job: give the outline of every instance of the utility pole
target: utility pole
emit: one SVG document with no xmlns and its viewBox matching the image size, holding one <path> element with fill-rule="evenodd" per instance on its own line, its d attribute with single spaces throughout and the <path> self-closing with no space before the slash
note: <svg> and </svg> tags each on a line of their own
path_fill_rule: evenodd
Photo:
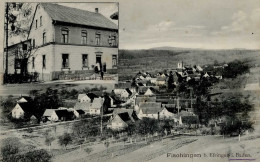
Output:
<svg viewBox="0 0 260 162">
<path fill-rule="evenodd" d="M 103 133 L 103 121 L 102 123 L 103 117 L 103 104 L 105 103 L 102 103 L 101 110 L 101 118 L 100 129 L 101 137 Z"/>
<path fill-rule="evenodd" d="M 180 107 L 179 102 L 179 94 L 177 97 L 177 104 L 178 114 L 179 116 L 179 111 Z"/>
<path fill-rule="evenodd" d="M 5 67 L 6 65 L 5 70 L 5 75 L 4 80 L 5 78 L 8 73 L 8 28 L 9 24 L 8 23 L 9 18 L 8 15 L 9 9 L 9 5 L 10 4 L 6 3 L 6 9 L 5 13 L 6 11 L 5 16 L 6 20 L 5 29 L 6 43 L 5 41 L 6 45 L 6 56 L 5 60 L 6 58 L 5 62 L 6 60 Z"/>
</svg>

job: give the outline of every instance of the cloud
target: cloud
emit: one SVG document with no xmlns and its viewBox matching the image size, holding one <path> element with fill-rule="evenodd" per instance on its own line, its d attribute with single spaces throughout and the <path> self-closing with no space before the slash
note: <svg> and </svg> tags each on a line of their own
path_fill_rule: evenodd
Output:
<svg viewBox="0 0 260 162">
<path fill-rule="evenodd" d="M 148 31 L 168 31 L 174 28 L 175 24 L 174 22 L 170 21 L 163 21 L 157 24 L 148 26 L 147 32 Z"/>
<path fill-rule="evenodd" d="M 239 11 L 233 14 L 231 18 L 231 20 L 232 20 L 230 24 L 223 26 L 221 26 L 220 30 L 211 32 L 214 35 L 224 36 L 227 35 L 233 35 L 233 36 L 238 34 L 241 35 L 247 35 L 253 33 L 258 34 L 256 33 L 260 34 L 260 18 L 259 20 L 260 14 L 260 8 L 254 10 L 250 13 L 246 13 L 242 11 Z"/>
</svg>

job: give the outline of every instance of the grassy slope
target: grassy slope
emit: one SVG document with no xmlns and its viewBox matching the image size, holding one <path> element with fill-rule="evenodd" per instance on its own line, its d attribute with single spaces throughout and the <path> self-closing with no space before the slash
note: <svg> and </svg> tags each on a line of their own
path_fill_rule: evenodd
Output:
<svg viewBox="0 0 260 162">
<path fill-rule="evenodd" d="M 260 50 L 198 50 L 189 50 L 191 49 L 183 50 L 168 51 L 166 50 L 150 50 L 119 50 L 119 77 L 123 73 L 130 74 L 141 70 L 154 71 L 155 69 L 160 70 L 167 68 L 177 68 L 177 63 L 183 61 L 185 65 L 196 65 L 194 64 L 200 65 L 213 64 L 215 60 L 220 63 L 228 62 L 232 61 L 236 59 L 243 60 L 249 60 L 252 65 L 256 64 L 260 64 Z"/>
</svg>

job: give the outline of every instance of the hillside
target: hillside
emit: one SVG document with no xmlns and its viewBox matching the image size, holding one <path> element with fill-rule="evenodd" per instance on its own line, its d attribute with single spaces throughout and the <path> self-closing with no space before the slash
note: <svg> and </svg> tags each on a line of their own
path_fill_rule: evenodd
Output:
<svg viewBox="0 0 260 162">
<path fill-rule="evenodd" d="M 201 65 L 201 66 L 209 64 L 213 64 L 217 62 L 220 63 L 226 63 L 237 59 L 240 60 L 248 60 L 251 65 L 260 64 L 260 50 L 245 50 L 241 49 L 219 50 L 192 49 L 178 48 L 170 47 L 164 47 L 160 48 L 144 50 L 119 50 L 119 75 L 123 73 L 131 75 L 133 73 L 140 71 L 151 71 L 167 69 L 173 69 L 177 67 L 177 63 L 182 61 L 186 65 Z"/>
</svg>

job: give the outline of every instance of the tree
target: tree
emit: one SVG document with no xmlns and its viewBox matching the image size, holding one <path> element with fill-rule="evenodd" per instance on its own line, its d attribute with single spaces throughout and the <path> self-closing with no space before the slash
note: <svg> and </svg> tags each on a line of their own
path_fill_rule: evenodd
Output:
<svg viewBox="0 0 260 162">
<path fill-rule="evenodd" d="M 72 138 L 70 134 L 66 133 L 64 135 L 60 136 L 58 141 L 60 145 L 65 147 L 65 149 L 67 145 L 72 143 Z"/>
<path fill-rule="evenodd" d="M 12 2 L 14 3 L 5 3 L 5 33 L 6 53 L 5 60 L 6 62 L 4 82 L 6 82 L 6 78 L 8 73 L 8 57 L 10 56 L 8 52 L 8 45 L 9 37 L 16 36 L 20 35 L 19 36 L 23 37 L 27 36 L 27 35 L 29 31 L 29 27 L 28 25 L 31 20 L 32 16 L 31 15 L 32 6 L 30 4 L 26 3 L 18 3 Z M 24 74 L 27 72 L 27 67 L 28 59 L 32 54 L 32 50 L 28 50 L 27 52 L 23 52 L 21 59 L 21 73 Z"/>
<path fill-rule="evenodd" d="M 171 70 L 170 72 L 167 84 L 168 84 L 168 90 L 173 90 L 174 89 L 174 85 L 173 82 L 174 84 L 173 74 Z"/>
<path fill-rule="evenodd" d="M 21 145 L 21 144 L 18 138 L 9 137 L 9 138 L 4 139 L 2 144 L 1 145 L 1 155 L 3 159 L 3 161 L 8 162 L 13 162 L 15 158 L 15 156 L 19 153 Z"/>
<path fill-rule="evenodd" d="M 19 161 L 24 162 L 34 161 L 45 162 L 50 162 L 51 160 L 51 156 L 46 150 L 42 149 L 38 150 L 33 150 L 21 155 L 19 155 L 19 157 L 18 161 L 21 162 Z"/>
<path fill-rule="evenodd" d="M 12 110 L 17 103 L 16 102 L 12 96 L 8 96 L 6 99 L 0 99 L 2 100 L 1 105 L 2 110 L 3 114 L 3 117 L 6 117 L 10 119 L 12 117 L 9 115 Z"/>
<path fill-rule="evenodd" d="M 36 95 L 33 102 L 35 109 L 35 113 L 37 118 L 40 118 L 43 114 L 46 109 L 46 108 L 51 109 L 55 109 L 61 106 L 62 104 L 62 102 L 59 94 L 57 89 L 55 89 L 47 88 L 45 92 L 41 94 L 36 94 Z"/>
<path fill-rule="evenodd" d="M 143 119 L 136 122 L 136 130 L 138 134 L 142 135 L 153 134 L 157 131 L 158 131 L 159 127 L 158 124 L 158 120 L 147 118 L 143 118 Z"/>
</svg>

